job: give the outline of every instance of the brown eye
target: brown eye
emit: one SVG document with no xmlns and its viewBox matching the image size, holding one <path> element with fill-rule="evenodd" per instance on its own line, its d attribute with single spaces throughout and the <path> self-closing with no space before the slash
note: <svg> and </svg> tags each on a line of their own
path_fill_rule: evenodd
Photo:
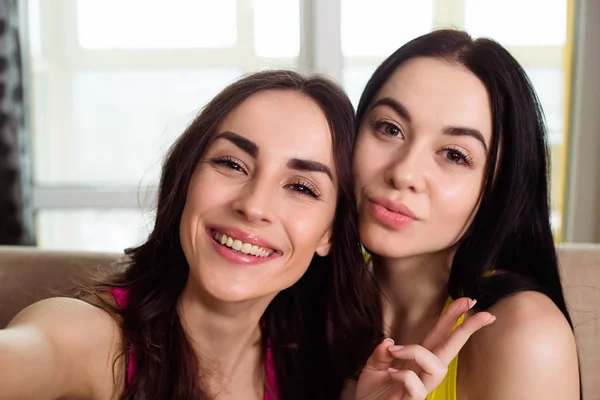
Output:
<svg viewBox="0 0 600 400">
<path fill-rule="evenodd" d="M 288 187 L 295 192 L 302 195 L 312 197 L 318 199 L 321 197 L 317 190 L 313 185 L 308 182 L 302 181 L 296 181 L 289 184 L 288 183 Z"/>
<path fill-rule="evenodd" d="M 459 152 L 454 150 L 450 150 L 447 154 L 447 158 L 451 161 L 456 163 L 460 163 L 464 162 L 464 157 Z"/>
<path fill-rule="evenodd" d="M 245 169 L 237 162 L 232 158 L 227 156 L 227 157 L 216 158 L 211 160 L 211 163 L 216 166 L 221 166 L 226 168 L 244 173 L 246 173 Z"/>
<path fill-rule="evenodd" d="M 387 136 L 398 137 L 399 137 L 403 138 L 403 134 L 401 128 L 394 124 L 388 121 L 379 121 L 375 123 L 375 129 L 379 132 Z"/>
<path fill-rule="evenodd" d="M 473 161 L 472 157 L 464 153 L 460 150 L 455 148 L 444 148 L 443 150 L 444 156 L 450 163 L 458 165 L 471 166 L 473 165 Z"/>
</svg>

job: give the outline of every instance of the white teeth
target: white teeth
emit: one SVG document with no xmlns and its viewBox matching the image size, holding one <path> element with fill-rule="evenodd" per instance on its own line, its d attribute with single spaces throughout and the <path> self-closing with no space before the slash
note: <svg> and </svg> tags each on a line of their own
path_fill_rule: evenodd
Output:
<svg viewBox="0 0 600 400">
<path fill-rule="evenodd" d="M 242 247 L 242 242 L 240 240 L 236 239 L 237 240 L 234 240 L 232 245 L 231 247 L 235 250 L 236 250 L 240 251 Z"/>
<path fill-rule="evenodd" d="M 247 243 L 244 243 L 242 246 L 241 251 L 246 254 L 249 254 L 252 247 L 252 245 Z"/>
<path fill-rule="evenodd" d="M 247 243 L 243 243 L 241 240 L 232 238 L 223 233 L 215 232 L 212 237 L 219 243 L 242 253 L 254 255 L 258 257 L 267 257 L 271 255 L 272 251 L 263 248 L 258 246 Z"/>
</svg>

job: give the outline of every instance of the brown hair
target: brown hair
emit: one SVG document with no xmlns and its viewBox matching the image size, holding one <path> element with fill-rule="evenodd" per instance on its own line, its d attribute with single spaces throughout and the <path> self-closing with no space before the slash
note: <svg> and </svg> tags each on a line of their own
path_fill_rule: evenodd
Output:
<svg viewBox="0 0 600 400">
<path fill-rule="evenodd" d="M 380 332 L 381 318 L 374 303 L 376 296 L 368 290 L 367 282 L 370 278 L 362 259 L 357 228 L 356 206 L 351 165 L 352 151 L 356 133 L 353 108 L 348 98 L 338 85 L 318 76 L 305 77 L 292 71 L 266 71 L 247 76 L 228 86 L 209 103 L 171 147 L 164 162 L 160 184 L 155 225 L 146 242 L 138 247 L 126 250 L 128 260 L 123 271 L 95 285 L 91 293 L 104 293 L 112 288 L 128 288 L 128 305 L 124 310 L 94 301 L 112 313 L 121 323 L 123 339 L 123 367 L 127 366 L 129 357 L 135 357 L 135 374 L 120 399 L 204 399 L 209 397 L 198 380 L 202 373 L 202 361 L 198 359 L 181 324 L 177 311 L 177 302 L 188 277 L 189 268 L 180 244 L 179 223 L 185 203 L 187 187 L 193 172 L 223 120 L 248 97 L 263 90 L 295 90 L 313 99 L 326 115 L 332 133 L 335 167 L 338 174 L 338 203 L 333 223 L 331 252 L 326 258 L 315 255 L 305 275 L 294 286 L 279 292 L 263 314 L 263 351 L 270 340 L 279 391 L 282 399 L 330 399 L 339 397 L 345 379 L 354 374 L 367 359 Z"/>
</svg>

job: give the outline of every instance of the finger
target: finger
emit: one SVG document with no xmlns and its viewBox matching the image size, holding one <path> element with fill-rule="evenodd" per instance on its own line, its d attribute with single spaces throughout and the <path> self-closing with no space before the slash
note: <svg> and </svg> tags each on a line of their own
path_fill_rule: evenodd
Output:
<svg viewBox="0 0 600 400">
<path fill-rule="evenodd" d="M 427 335 L 422 344 L 427 349 L 432 350 L 441 345 L 450 335 L 455 325 L 459 318 L 470 310 L 476 303 L 476 301 L 466 297 L 462 297 L 452 302 L 440 317 L 435 325 L 428 335 Z"/>
<path fill-rule="evenodd" d="M 395 359 L 415 362 L 419 369 L 421 379 L 425 388 L 430 391 L 436 388 L 443 380 L 447 373 L 447 365 L 442 362 L 435 354 L 421 346 L 417 345 L 409 345 L 407 346 L 390 346 L 389 351 Z M 416 373 L 415 368 L 410 368 Z"/>
<path fill-rule="evenodd" d="M 473 334 L 480 329 L 494 322 L 496 318 L 488 312 L 480 312 L 468 318 L 458 327 L 454 330 L 447 340 L 438 346 L 434 351 L 434 352 L 444 364 L 448 365 L 456 356 L 471 336 Z"/>
<path fill-rule="evenodd" d="M 390 346 L 394 345 L 394 341 L 390 338 L 385 338 L 375 349 L 367 361 L 364 369 L 381 370 L 386 370 L 391 367 L 393 358 L 388 349 Z"/>
<path fill-rule="evenodd" d="M 411 370 L 399 370 L 392 368 L 388 368 L 389 375 L 392 380 L 400 384 L 400 387 L 395 390 L 400 393 L 394 393 L 391 397 L 391 399 L 401 399 L 422 400 L 426 398 L 428 392 L 415 372 Z"/>
</svg>

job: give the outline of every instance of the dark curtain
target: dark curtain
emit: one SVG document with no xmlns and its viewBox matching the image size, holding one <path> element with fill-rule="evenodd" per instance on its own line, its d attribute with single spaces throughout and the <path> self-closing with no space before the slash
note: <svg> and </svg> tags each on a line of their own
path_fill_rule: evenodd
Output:
<svg viewBox="0 0 600 400">
<path fill-rule="evenodd" d="M 26 129 L 25 118 L 22 60 L 19 32 L 19 0 L 0 0 L 0 245 L 18 245 L 31 244 L 33 240 L 32 227 L 31 196 L 31 184 L 28 153 L 29 145 L 29 137 Z"/>
</svg>

